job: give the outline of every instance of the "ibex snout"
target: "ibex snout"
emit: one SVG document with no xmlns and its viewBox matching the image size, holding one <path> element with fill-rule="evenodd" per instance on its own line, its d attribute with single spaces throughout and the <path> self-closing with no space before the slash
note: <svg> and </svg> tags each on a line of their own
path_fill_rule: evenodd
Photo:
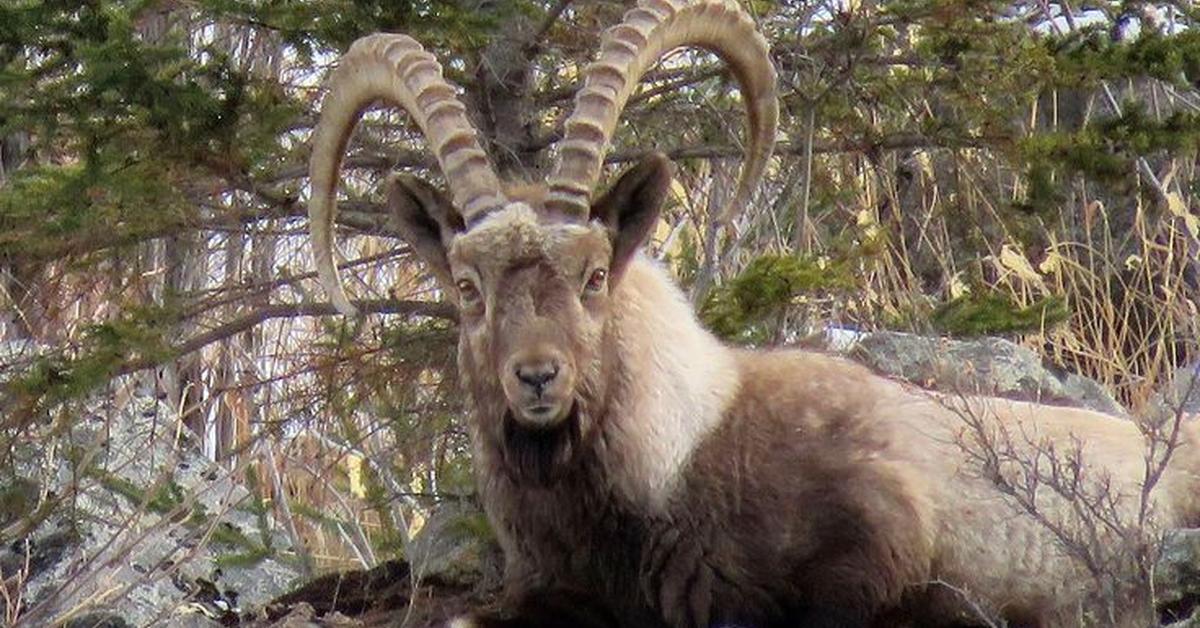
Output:
<svg viewBox="0 0 1200 628">
<path fill-rule="evenodd" d="M 515 374 L 519 381 L 532 391 L 536 397 L 541 398 L 548 383 L 552 382 L 559 375 L 560 367 L 556 361 L 543 361 L 538 363 L 519 365 L 515 366 Z"/>
<path fill-rule="evenodd" d="M 505 392 L 514 418 L 524 426 L 542 429 L 557 426 L 569 413 L 573 404 L 573 371 L 567 359 L 558 351 L 544 347 L 530 351 L 519 351 L 508 360 L 506 372 L 503 376 Z"/>
</svg>

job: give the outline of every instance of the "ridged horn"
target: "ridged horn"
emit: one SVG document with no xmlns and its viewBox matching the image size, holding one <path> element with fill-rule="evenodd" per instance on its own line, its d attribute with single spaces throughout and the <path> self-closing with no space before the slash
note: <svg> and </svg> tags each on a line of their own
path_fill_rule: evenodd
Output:
<svg viewBox="0 0 1200 628">
<path fill-rule="evenodd" d="M 349 302 L 337 273 L 333 256 L 333 228 L 336 211 L 337 184 L 341 162 L 350 136 L 363 110 L 376 100 L 383 100 L 403 108 L 415 121 L 428 141 L 442 171 L 456 207 L 467 221 L 503 204 L 504 199 L 499 182 L 478 140 L 452 85 L 443 78 L 441 64 L 414 39 L 399 34 L 375 34 L 357 40 L 342 58 L 328 80 L 327 94 L 314 135 L 309 171 L 312 190 L 309 213 L 313 252 L 320 281 L 337 309 L 347 316 L 357 312 Z"/>
<path fill-rule="evenodd" d="M 549 180 L 548 209 L 585 220 L 590 209 L 590 196 L 600 177 L 603 159 L 619 116 L 644 73 L 666 53 L 683 45 L 710 49 L 729 65 L 740 87 L 749 121 L 746 155 L 733 199 L 717 218 L 723 223 L 748 202 L 764 171 L 773 150 L 778 114 L 775 73 L 765 38 L 758 31 L 750 16 L 731 0 L 701 0 L 693 3 L 676 0 L 640 0 L 637 6 L 626 13 L 622 22 L 602 34 L 600 56 L 584 71 L 584 84 L 575 99 L 575 108 L 565 122 L 564 138 L 558 143 L 558 160 Z"/>
</svg>

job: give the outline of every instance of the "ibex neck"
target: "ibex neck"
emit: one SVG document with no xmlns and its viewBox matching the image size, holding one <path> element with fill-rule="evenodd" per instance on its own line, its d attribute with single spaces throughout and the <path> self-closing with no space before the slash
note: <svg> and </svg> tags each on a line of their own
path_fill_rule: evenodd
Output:
<svg viewBox="0 0 1200 628">
<path fill-rule="evenodd" d="M 653 510 L 661 508 L 669 499 L 693 451 L 721 420 L 739 385 L 734 354 L 700 325 L 684 295 L 661 266 L 640 256 L 631 263 L 613 296 L 614 308 L 608 331 L 608 349 L 615 378 L 609 392 L 608 414 L 602 422 L 604 449 L 601 455 L 615 487 L 635 505 Z"/>
</svg>

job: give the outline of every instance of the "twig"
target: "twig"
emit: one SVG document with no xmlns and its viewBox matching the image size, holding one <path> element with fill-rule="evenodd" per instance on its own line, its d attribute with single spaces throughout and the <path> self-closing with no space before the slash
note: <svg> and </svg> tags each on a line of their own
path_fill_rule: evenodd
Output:
<svg viewBox="0 0 1200 628">
<path fill-rule="evenodd" d="M 1002 628 L 1003 625 L 998 623 L 988 614 L 983 609 L 966 590 L 940 579 L 931 580 L 929 584 L 943 587 L 951 591 L 960 597 L 962 601 L 966 603 L 976 617 L 990 628 Z"/>
<path fill-rule="evenodd" d="M 546 14 L 537 28 L 532 31 L 523 46 L 523 52 L 527 59 L 531 59 L 542 51 L 545 44 L 545 37 L 549 31 L 558 20 L 573 0 L 559 0 Z"/>
<path fill-rule="evenodd" d="M 304 541 L 300 536 L 295 525 L 295 519 L 290 506 L 288 498 L 278 467 L 278 463 L 273 451 L 272 443 L 270 438 L 263 438 L 258 441 L 265 459 L 264 461 L 270 470 L 271 480 L 282 514 L 283 523 L 299 559 L 302 573 L 306 577 L 311 577 L 313 570 L 312 558 Z"/>
</svg>

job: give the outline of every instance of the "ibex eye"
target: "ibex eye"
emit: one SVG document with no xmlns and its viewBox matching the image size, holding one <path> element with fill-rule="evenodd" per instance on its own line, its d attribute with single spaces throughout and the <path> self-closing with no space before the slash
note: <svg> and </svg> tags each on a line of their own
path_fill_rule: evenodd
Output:
<svg viewBox="0 0 1200 628">
<path fill-rule="evenodd" d="M 607 269 L 599 268 L 593 271 L 589 277 L 585 285 L 585 289 L 590 292 L 598 292 L 604 288 L 607 277 Z"/>
<path fill-rule="evenodd" d="M 461 298 L 465 301 L 473 301 L 479 297 L 478 289 L 472 281 L 465 279 L 461 279 L 456 282 L 456 285 L 460 293 Z"/>
</svg>

